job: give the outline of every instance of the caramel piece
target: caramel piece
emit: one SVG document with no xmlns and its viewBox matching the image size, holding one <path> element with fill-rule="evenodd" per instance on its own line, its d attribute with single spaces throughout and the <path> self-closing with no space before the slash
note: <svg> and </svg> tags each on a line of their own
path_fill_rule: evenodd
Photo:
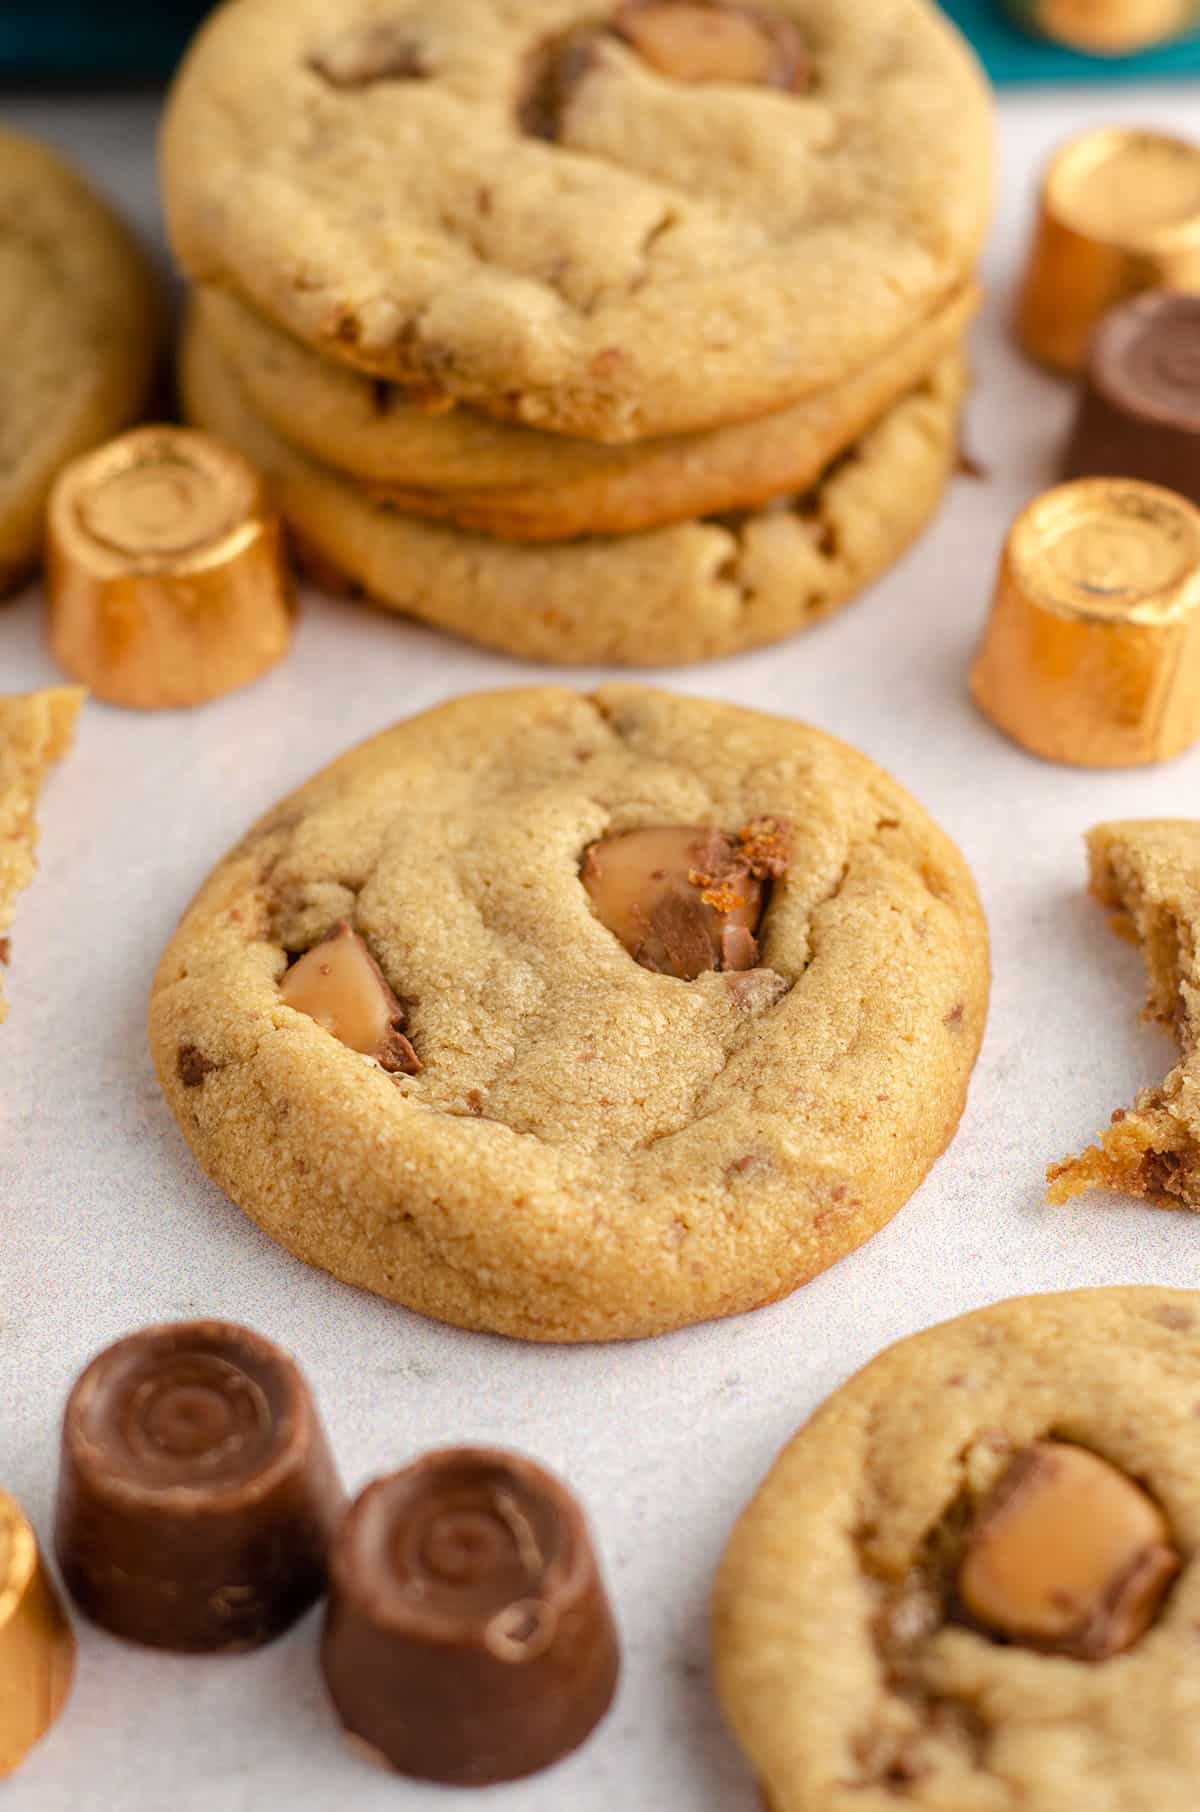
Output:
<svg viewBox="0 0 1200 1812">
<path fill-rule="evenodd" d="M 993 1631 L 1027 1645 L 1086 1660 L 1104 1660 L 1133 1646 L 1153 1623 L 1167 1588 L 1180 1566 L 1163 1513 L 1142 1488 L 1098 1455 L 1072 1444 L 1043 1440 L 1018 1453 L 983 1505 L 972 1530 L 959 1576 L 959 1597 L 971 1616 Z"/>
<path fill-rule="evenodd" d="M 970 679 L 976 701 L 997 726 L 1023 746 L 1046 759 L 1095 768 L 1149 764 L 1169 760 L 1200 740 L 1200 509 L 1173 492 L 1133 480 L 1088 479 L 1061 486 L 1037 499 L 1016 521 L 1005 548 L 989 624 Z"/>
<path fill-rule="evenodd" d="M 282 999 L 292 1008 L 311 1017 L 335 1038 L 354 1050 L 375 1059 L 389 1073 L 419 1074 L 421 1063 L 403 1031 L 405 1012 L 366 945 L 344 920 L 325 939 L 292 965 L 279 985 Z"/>
<path fill-rule="evenodd" d="M 143 1329 L 102 1352 L 76 1381 L 64 1416 L 55 1543 L 65 1582 L 80 1609 L 96 1623 L 129 1641 L 180 1652 L 229 1652 L 265 1644 L 293 1624 L 324 1592 L 326 1551 L 345 1499 L 308 1386 L 289 1356 L 247 1329 L 216 1321 Z"/>
<path fill-rule="evenodd" d="M 756 936 L 766 903 L 766 883 L 786 871 L 786 828 L 773 819 L 750 825 L 736 841 L 709 827 L 659 826 L 616 834 L 593 844 L 586 853 L 580 874 L 597 916 L 642 967 L 689 981 L 708 971 L 753 969 L 758 959 Z"/>
<path fill-rule="evenodd" d="M 1165 134 L 1128 128 L 1106 128 L 1088 132 L 1068 143 L 1053 159 L 1044 178 L 1036 230 L 1016 314 L 1016 336 L 1033 359 L 1072 373 L 1082 368 L 1093 329 L 1108 309 L 1131 295 L 1156 287 L 1200 292 L 1200 144 Z"/>
<path fill-rule="evenodd" d="M 47 565 L 50 647 L 62 666 L 108 703 L 143 709 L 191 707 L 216 698 L 259 678 L 288 651 L 292 630 L 292 589 L 277 519 L 268 507 L 261 478 L 241 455 L 205 434 L 172 427 L 150 427 L 135 431 L 71 463 L 58 478 L 49 504 Z"/>
<path fill-rule="evenodd" d="M 693 3 L 689 0 L 635 0 L 620 10 L 613 27 L 658 73 L 687 84 L 726 83 L 776 87 L 800 93 L 810 85 L 811 65 L 801 33 L 792 22 L 749 5 Z"/>
<path fill-rule="evenodd" d="M 405 1471 L 367 1487 L 339 1528 L 331 1558 L 330 1598 L 322 1649 L 325 1680 L 346 1729 L 402 1774 L 449 1785 L 482 1786 L 520 1778 L 553 1764 L 585 1741 L 611 1705 L 619 1672 L 618 1636 L 582 1509 L 567 1488 L 527 1459 L 495 1450 L 457 1449 L 428 1455 Z"/>
<path fill-rule="evenodd" d="M 12 1773 L 57 1720 L 70 1690 L 75 1664 L 76 1642 L 44 1567 L 32 1529 L 14 1499 L 0 1492 L 0 1778 Z"/>
</svg>

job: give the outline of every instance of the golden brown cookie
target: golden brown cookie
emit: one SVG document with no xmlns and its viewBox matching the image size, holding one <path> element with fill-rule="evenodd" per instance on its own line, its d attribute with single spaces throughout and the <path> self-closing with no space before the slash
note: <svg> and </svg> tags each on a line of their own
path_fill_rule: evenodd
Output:
<svg viewBox="0 0 1200 1812">
<path fill-rule="evenodd" d="M 34 850 L 37 840 L 36 799 L 49 767 L 66 754 L 71 742 L 75 721 L 86 694 L 79 688 L 61 688 L 28 695 L 0 696 L 0 969 L 8 962 L 9 942 L 7 935 L 15 915 L 17 896 L 28 886 L 34 875 Z M 0 1022 L 6 1015 L 6 1004 L 0 991 Z"/>
<path fill-rule="evenodd" d="M 748 1309 L 789 1292 L 870 1236 L 908 1199 L 955 1131 L 981 1036 L 988 993 L 988 937 L 973 884 L 959 852 L 901 787 L 857 752 L 797 723 L 656 691 L 612 685 L 589 697 L 560 689 L 515 690 L 461 699 L 408 721 L 347 755 L 274 810 L 221 864 L 191 907 L 157 971 L 149 1035 L 158 1077 L 185 1136 L 208 1173 L 285 1248 L 337 1276 L 445 1321 L 544 1342 L 636 1337 Z M 654 830 L 649 849 L 619 839 Z"/>
<path fill-rule="evenodd" d="M 190 418 L 240 448 L 269 477 L 276 502 L 321 584 L 357 588 L 385 606 L 511 654 L 566 664 L 612 663 L 648 667 L 703 660 L 784 638 L 835 612 L 895 562 L 936 511 L 957 461 L 959 412 L 966 379 L 960 358 L 951 358 L 829 469 L 811 493 L 746 515 L 686 524 L 621 539 L 536 547 L 512 545 L 410 518 L 371 502 L 361 489 L 291 446 L 253 414 L 217 349 L 197 331 L 185 343 L 181 381 Z"/>
<path fill-rule="evenodd" d="M 195 280 L 234 291 L 329 358 L 547 430 L 618 443 L 698 429 L 779 409 L 846 377 L 904 337 L 973 268 L 990 213 L 992 149 L 989 93 L 969 50 L 930 0 L 756 0 L 756 5 L 567 0 L 346 0 L 246 0 L 218 10 L 197 41 L 174 87 L 163 134 L 163 192 L 179 261 Z M 727 45 L 715 68 L 696 48 L 732 17 L 758 20 L 759 58 Z"/>
<path fill-rule="evenodd" d="M 1100 903 L 1114 910 L 1113 929 L 1141 946 L 1151 986 L 1145 1016 L 1166 1026 L 1179 1039 L 1180 1061 L 1161 1086 L 1141 1091 L 1132 1110 L 1118 1110 L 1097 1147 L 1048 1169 L 1049 1199 L 1058 1204 L 1087 1189 L 1102 1188 L 1142 1197 L 1161 1207 L 1200 1209 L 1200 821 L 1152 820 L 1098 825 L 1088 836 L 1092 891 Z"/>
<path fill-rule="evenodd" d="M 144 406 L 155 372 L 160 342 L 159 304 L 155 280 L 141 251 L 110 209 L 53 150 L 24 136 L 0 128 L 0 597 L 23 579 L 38 561 L 45 505 L 55 474 L 71 459 L 129 424 Z"/>
<path fill-rule="evenodd" d="M 1200 1769 L 1200 1651 L 1195 1640 L 1200 1598 L 1200 1295 L 1179 1290 L 1118 1288 L 1010 1300 L 932 1329 L 885 1351 L 826 1402 L 787 1447 L 737 1527 L 721 1564 L 713 1606 L 717 1684 L 726 1713 L 775 1812 L 1098 1812 L 1193 1812 Z"/>
<path fill-rule="evenodd" d="M 501 423 L 462 406 L 440 412 L 413 400 L 404 389 L 319 358 L 251 308 L 217 291 L 204 292 L 196 302 L 200 328 L 223 353 L 254 411 L 283 437 L 323 464 L 365 482 L 369 496 L 398 510 L 508 541 L 555 542 L 582 536 L 620 536 L 708 515 L 753 509 L 789 492 L 806 492 L 834 460 L 925 378 L 938 362 L 957 350 L 981 297 L 977 283 L 963 284 L 905 339 L 847 379 L 780 413 L 698 434 L 612 447 Z"/>
</svg>

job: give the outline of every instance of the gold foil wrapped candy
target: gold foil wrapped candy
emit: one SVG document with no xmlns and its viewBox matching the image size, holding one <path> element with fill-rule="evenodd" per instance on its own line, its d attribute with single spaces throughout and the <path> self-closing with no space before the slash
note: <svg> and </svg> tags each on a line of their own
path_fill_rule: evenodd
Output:
<svg viewBox="0 0 1200 1812">
<path fill-rule="evenodd" d="M 1135 481 L 1087 478 L 1043 494 L 1016 520 L 1004 551 L 992 614 L 972 676 L 972 690 L 984 713 L 1019 744 L 1047 759 L 1094 768 L 1149 764 L 1171 759 L 1200 739 L 1200 510 L 1174 492 Z"/>
<path fill-rule="evenodd" d="M 149 709 L 198 705 L 247 684 L 273 666 L 290 647 L 293 598 L 278 521 L 268 507 L 261 478 L 242 456 L 206 434 L 172 427 L 149 427 L 135 431 L 74 462 L 60 475 L 49 506 L 47 559 L 51 646 L 62 666 L 110 703 Z"/>
<path fill-rule="evenodd" d="M 1079 51 L 1098 56 L 1120 56 L 1140 52 L 1178 37 L 1200 24 L 1200 7 L 1195 0 L 1005 0 L 1012 18 L 1026 29 Z"/>
<path fill-rule="evenodd" d="M 43 1568 L 35 1536 L 15 1500 L 0 1491 L 0 1778 L 11 1773 L 56 1721 L 70 1689 L 75 1661 L 75 1641 L 53 1587 Z"/>
<path fill-rule="evenodd" d="M 1044 176 L 1034 239 L 1016 311 L 1016 333 L 1026 352 L 1039 361 L 1067 372 L 1081 368 L 1093 327 L 1111 306 L 1144 289 L 1163 288 L 1200 292 L 1200 144 L 1163 133 L 1114 126 L 1088 132 L 1059 149 Z"/>
</svg>

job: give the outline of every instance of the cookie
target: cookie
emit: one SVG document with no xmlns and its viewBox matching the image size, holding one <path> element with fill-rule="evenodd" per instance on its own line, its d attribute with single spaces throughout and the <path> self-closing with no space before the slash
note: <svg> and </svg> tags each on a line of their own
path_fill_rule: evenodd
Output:
<svg viewBox="0 0 1200 1812">
<path fill-rule="evenodd" d="M 1145 1016 L 1174 1031 L 1180 1046 L 1180 1061 L 1161 1086 L 1141 1091 L 1132 1110 L 1118 1110 L 1098 1146 L 1048 1170 L 1050 1202 L 1061 1203 L 1086 1189 L 1101 1188 L 1141 1197 L 1160 1207 L 1200 1209 L 1200 821 L 1152 820 L 1099 825 L 1088 836 L 1091 888 L 1100 903 L 1114 910 L 1113 929 L 1141 945 L 1151 988 Z"/>
<path fill-rule="evenodd" d="M 764 0 L 754 6 L 657 4 L 556 0 L 345 0 L 334 19 L 325 0 L 245 0 L 214 15 L 184 64 L 166 114 L 162 166 L 165 201 L 175 252 L 195 280 L 233 290 L 326 357 L 544 429 L 614 443 L 696 430 L 780 409 L 852 374 L 911 331 L 973 268 L 991 210 L 991 101 L 976 62 L 939 10 L 924 0 Z M 757 23 L 762 56 L 729 55 L 723 81 L 696 65 L 695 45 L 736 16 Z M 774 52 L 789 33 L 802 39 L 804 68 L 785 53 L 790 76 L 776 70 Z"/>
<path fill-rule="evenodd" d="M 10 929 L 15 916 L 17 897 L 30 884 L 35 870 L 34 851 L 38 835 L 35 814 L 36 799 L 49 767 L 65 755 L 70 745 L 76 718 L 86 693 L 81 689 L 61 688 L 28 695 L 0 696 L 0 969 L 8 962 Z M 0 990 L 0 1022 L 6 1017 L 6 1006 Z"/>
<path fill-rule="evenodd" d="M 880 1228 L 913 1193 L 958 1126 L 989 994 L 987 934 L 973 882 L 956 848 L 897 783 L 854 750 L 795 722 L 651 690 L 611 685 L 590 696 L 550 687 L 463 698 L 406 722 L 342 758 L 270 813 L 206 882 L 163 958 L 153 987 L 149 1039 L 160 1082 L 188 1143 L 210 1176 L 279 1243 L 310 1264 L 443 1321 L 543 1342 L 634 1338 L 749 1309 L 792 1291 Z"/>
<path fill-rule="evenodd" d="M 201 331 L 218 344 L 255 412 L 294 445 L 331 467 L 367 482 L 368 494 L 405 512 L 513 542 L 554 542 L 582 536 L 619 536 L 707 515 L 757 507 L 783 494 L 809 490 L 829 464 L 958 346 L 979 302 L 978 286 L 969 282 L 894 348 L 845 381 L 783 412 L 701 434 L 612 447 L 503 424 L 464 408 L 434 413 L 400 388 L 321 359 L 235 298 L 210 290 L 197 303 Z"/>
<path fill-rule="evenodd" d="M 0 127 L 0 597 L 22 580 L 38 562 L 45 504 L 54 477 L 64 464 L 133 421 L 144 405 L 154 377 L 159 343 L 159 307 L 155 281 L 140 249 L 108 207 L 56 153 L 34 141 Z"/>
<path fill-rule="evenodd" d="M 268 477 L 280 512 L 316 563 L 315 575 L 325 584 L 349 583 L 385 606 L 513 655 L 565 664 L 610 663 L 651 666 L 703 660 L 783 638 L 834 612 L 896 561 L 933 515 L 956 463 L 958 418 L 966 378 L 959 357 L 949 360 L 828 471 L 813 492 L 792 506 L 783 503 L 743 517 L 681 525 L 621 539 L 539 547 L 515 546 L 410 518 L 371 502 L 361 489 L 288 444 L 253 414 L 218 351 L 195 332 L 185 345 L 181 377 L 186 406 L 194 422 L 239 447 Z"/>
<path fill-rule="evenodd" d="M 1114 1288 L 1011 1300 L 935 1328 L 887 1350 L 832 1396 L 788 1446 L 737 1527 L 720 1567 L 713 1610 L 717 1684 L 726 1713 L 758 1777 L 769 1812 L 892 1812 L 900 1804 L 941 1812 L 1150 1812 L 1192 1812 L 1200 1769 L 1200 1663 L 1195 1634 L 1200 1612 L 1200 1415 L 1200 1295 L 1160 1289 Z"/>
</svg>

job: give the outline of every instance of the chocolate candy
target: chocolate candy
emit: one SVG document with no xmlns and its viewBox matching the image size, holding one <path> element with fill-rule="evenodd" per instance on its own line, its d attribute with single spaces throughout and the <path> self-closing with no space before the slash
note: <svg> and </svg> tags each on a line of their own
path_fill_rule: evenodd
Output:
<svg viewBox="0 0 1200 1812">
<path fill-rule="evenodd" d="M 1200 23 L 1200 5 L 1197 0 L 1004 0 L 1014 19 L 1027 29 L 1084 53 L 1102 56 L 1120 56 L 1139 52 L 1181 36 Z"/>
<path fill-rule="evenodd" d="M 1135 298 L 1110 313 L 1093 335 L 1078 414 L 1065 459 L 1065 477 L 1107 476 L 1136 478 L 1173 489 L 1200 505 L 1200 296 L 1158 291 Z"/>
<path fill-rule="evenodd" d="M 369 1486 L 346 1516 L 334 1544 L 322 1660 L 327 1684 L 346 1729 L 394 1768 L 409 1776 L 448 1784 L 479 1786 L 515 1779 L 548 1766 L 580 1745 L 604 1715 L 614 1695 L 620 1665 L 617 1635 L 582 1512 L 568 1491 L 531 1461 L 498 1451 L 458 1449 L 428 1455 L 407 1470 Z"/>
<path fill-rule="evenodd" d="M 1016 335 L 1032 358 L 1072 373 L 1082 368 L 1093 329 L 1109 309 L 1130 296 L 1157 287 L 1200 293 L 1200 143 L 1162 133 L 1115 127 L 1088 132 L 1066 144 L 1053 158 L 1044 178 L 1037 226 L 1016 314 Z"/>
<path fill-rule="evenodd" d="M 642 967 L 688 981 L 713 970 L 746 971 L 758 964 L 757 932 L 769 897 L 770 883 L 787 872 L 790 826 L 778 819 L 761 819 L 748 826 L 734 839 L 708 827 L 658 826 L 617 833 L 588 847 L 580 874 L 597 917 Z"/>
<path fill-rule="evenodd" d="M 57 1555 L 69 1590 L 83 1613 L 113 1633 L 144 1645 L 186 1652 L 230 1651 L 257 1646 L 279 1635 L 325 1590 L 327 1548 L 345 1499 L 310 1394 L 295 1364 L 270 1342 L 238 1326 L 207 1321 L 152 1328 L 130 1336 L 98 1355 L 76 1382 L 65 1413 L 56 1532 Z"/>
<path fill-rule="evenodd" d="M 1089 767 L 1137 766 L 1171 759 L 1200 740 L 1200 510 L 1173 492 L 1132 480 L 1086 479 L 1059 487 L 1037 499 L 1016 521 L 1005 548 L 989 624 L 970 679 L 975 698 L 987 715 L 1014 740 L 1047 759 Z"/>
<path fill-rule="evenodd" d="M 310 1017 L 346 1046 L 377 1061 L 389 1074 L 418 1074 L 422 1067 L 414 1049 L 403 1031 L 406 1014 L 365 943 L 344 920 L 332 932 L 291 966 L 280 984 L 280 996 L 288 1005 Z"/>
<path fill-rule="evenodd" d="M 970 1533 L 958 1583 L 960 1599 L 968 1612 L 988 1629 L 1032 1647 L 1089 1660 L 1103 1660 L 1131 1648 L 1149 1628 L 1180 1565 L 1162 1510 L 1138 1484 L 1098 1455 L 1071 1443 L 1039 1440 L 1016 1456 L 983 1504 Z"/>
<path fill-rule="evenodd" d="M 33 1530 L 15 1500 L 0 1491 L 0 1778 L 11 1773 L 55 1722 L 69 1693 L 74 1671 L 76 1644 L 53 1586 L 44 1569 Z"/>
<path fill-rule="evenodd" d="M 142 428 L 72 462 L 59 477 L 49 504 L 47 577 L 51 647 L 60 664 L 101 698 L 119 705 L 149 709 L 195 706 L 251 682 L 286 654 L 292 634 L 292 590 L 278 522 L 267 503 L 262 480 L 243 456 L 208 435 L 172 427 Z"/>
</svg>

